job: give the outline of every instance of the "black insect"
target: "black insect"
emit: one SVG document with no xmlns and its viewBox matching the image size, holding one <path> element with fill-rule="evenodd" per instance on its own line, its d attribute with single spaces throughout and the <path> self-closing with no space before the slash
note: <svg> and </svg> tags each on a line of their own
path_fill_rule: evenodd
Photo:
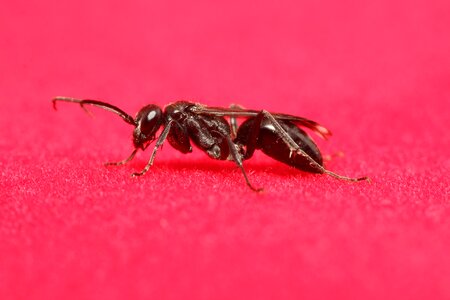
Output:
<svg viewBox="0 0 450 300">
<path fill-rule="evenodd" d="M 109 165 L 122 165 L 132 160 L 139 149 L 144 150 L 156 139 L 156 143 L 149 160 L 143 170 L 132 174 L 132 176 L 140 176 L 146 173 L 152 165 L 158 150 L 166 140 L 176 149 L 183 153 L 188 153 L 192 152 L 191 142 L 206 153 L 209 157 L 220 160 L 233 160 L 241 170 L 247 184 L 253 191 L 261 191 L 261 188 L 256 188 L 250 183 L 242 163 L 253 156 L 255 149 L 259 149 L 269 156 L 288 165 L 307 172 L 326 174 L 342 180 L 353 181 L 367 180 L 367 177 L 351 178 L 339 175 L 324 168 L 322 155 L 316 144 L 301 127 L 306 127 L 325 139 L 332 134 L 329 130 L 315 122 L 304 118 L 286 114 L 272 113 L 267 111 L 247 110 L 235 105 L 229 108 L 209 107 L 201 104 L 183 101 L 174 102 L 164 107 L 164 112 L 159 106 L 151 104 L 143 107 L 134 118 L 115 106 L 101 101 L 93 100 L 82 100 L 65 97 L 55 97 L 52 104 L 56 110 L 56 102 L 60 101 L 78 103 L 87 112 L 85 105 L 90 105 L 102 108 L 118 115 L 126 122 L 134 126 L 133 137 L 134 149 L 129 157 L 119 162 L 106 163 Z M 237 118 L 246 118 L 244 122 L 238 127 Z M 161 126 L 163 128 L 158 137 L 156 135 Z"/>
</svg>

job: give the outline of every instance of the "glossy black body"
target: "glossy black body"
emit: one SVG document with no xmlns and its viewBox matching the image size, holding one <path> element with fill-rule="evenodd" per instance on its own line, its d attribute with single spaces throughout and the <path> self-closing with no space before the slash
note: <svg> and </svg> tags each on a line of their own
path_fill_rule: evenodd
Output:
<svg viewBox="0 0 450 300">
<path fill-rule="evenodd" d="M 358 181 L 367 179 L 366 177 L 356 178 L 351 178 L 338 175 L 324 168 L 322 156 L 318 147 L 310 137 L 301 127 L 306 127 L 325 139 L 332 134 L 326 128 L 315 122 L 301 117 L 291 115 L 244 109 L 238 106 L 230 108 L 210 107 L 196 103 L 184 101 L 175 102 L 165 106 L 163 111 L 158 105 L 151 104 L 141 108 L 134 118 L 129 115 L 119 108 L 108 103 L 96 100 L 82 100 L 65 97 L 57 97 L 52 101 L 56 110 L 56 102 L 60 101 L 77 103 L 86 111 L 86 105 L 96 106 L 119 115 L 126 122 L 134 126 L 133 137 L 134 149 L 129 157 L 119 162 L 107 163 L 107 165 L 122 165 L 132 160 L 139 149 L 144 150 L 154 141 L 156 142 L 149 160 L 142 172 L 133 173 L 132 176 L 139 176 L 145 174 L 153 164 L 157 151 L 167 139 L 173 148 L 183 153 L 192 153 L 192 143 L 213 159 L 234 161 L 240 169 L 249 187 L 256 192 L 263 189 L 254 188 L 250 182 L 244 169 L 242 162 L 252 157 L 255 150 L 260 150 L 272 158 L 303 171 L 314 173 L 324 173 L 337 178 L 350 181 Z M 236 119 L 245 119 L 240 126 Z"/>
<path fill-rule="evenodd" d="M 191 109 L 196 107 L 195 103 L 181 101 L 165 106 L 164 117 L 166 123 L 172 120 L 173 124 L 170 129 L 167 138 L 171 146 L 183 153 L 187 153 L 192 152 L 191 142 L 206 153 L 209 157 L 220 160 L 225 160 L 229 158 L 230 152 L 226 137 L 230 135 L 230 126 L 227 120 L 223 117 L 207 115 L 198 115 Z"/>
<path fill-rule="evenodd" d="M 165 106 L 163 117 L 163 121 L 152 121 L 155 126 L 173 121 L 167 136 L 168 141 L 172 147 L 185 154 L 192 152 L 191 142 L 211 158 L 221 160 L 233 160 L 226 137 L 231 135 L 230 123 L 223 116 L 208 115 L 204 114 L 200 115 L 196 113 L 197 104 L 184 101 L 179 101 Z M 289 146 L 283 142 L 273 125 L 267 120 L 263 120 L 260 125 L 255 125 L 256 117 L 250 117 L 239 126 L 236 137 L 233 141 L 243 160 L 251 159 L 253 152 L 245 151 L 250 148 L 258 149 L 274 159 L 306 172 L 317 173 L 323 173 L 320 169 L 310 165 L 309 161 L 303 156 L 291 154 Z M 298 146 L 320 165 L 323 166 L 323 160 L 319 149 L 306 132 L 290 121 L 278 120 L 279 123 L 290 137 L 296 142 Z M 139 120 L 150 112 L 159 109 L 152 106 L 146 106 L 138 113 L 137 118 Z M 256 142 L 252 146 L 250 136 L 253 130 L 258 130 Z M 135 146 L 143 142 L 136 140 Z M 154 127 L 148 125 L 149 129 Z"/>
</svg>

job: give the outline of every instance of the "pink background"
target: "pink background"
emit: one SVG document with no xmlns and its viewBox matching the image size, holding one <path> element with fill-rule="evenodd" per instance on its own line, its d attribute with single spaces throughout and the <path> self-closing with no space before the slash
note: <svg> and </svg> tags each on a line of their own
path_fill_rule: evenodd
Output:
<svg viewBox="0 0 450 300">
<path fill-rule="evenodd" d="M 450 299 L 449 117 L 450 101 L 450 6 L 448 1 L 254 1 L 223 1 L 221 5 L 208 1 L 5 1 L 0 12 L 0 299 L 423 299 Z M 329 142 L 318 141 L 325 155 L 343 151 L 346 155 L 329 161 L 326 167 L 343 175 L 372 177 L 372 183 L 349 184 L 326 176 L 304 174 L 259 154 L 244 164 L 254 185 L 266 187 L 264 195 L 251 192 L 233 163 L 209 160 L 201 151 L 185 156 L 165 144 L 149 174 L 139 179 L 128 176 L 144 166 L 151 152 L 140 153 L 131 164 L 118 168 L 105 168 L 101 163 L 126 157 L 131 150 L 131 127 L 109 113 L 94 109 L 95 119 L 84 114 L 76 105 L 61 104 L 55 113 L 49 100 L 56 95 L 104 99 L 133 114 L 146 103 L 165 104 L 182 98 L 222 107 L 236 102 L 250 108 L 292 113 L 314 119 L 333 130 L 334 136 Z"/>
</svg>

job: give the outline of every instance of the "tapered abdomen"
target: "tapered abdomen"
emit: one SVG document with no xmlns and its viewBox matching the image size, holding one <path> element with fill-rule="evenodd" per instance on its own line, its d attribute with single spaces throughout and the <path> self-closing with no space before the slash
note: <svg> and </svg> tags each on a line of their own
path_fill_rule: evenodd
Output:
<svg viewBox="0 0 450 300">
<path fill-rule="evenodd" d="M 322 170 L 318 169 L 317 167 L 311 166 L 310 161 L 302 155 L 294 153 L 291 154 L 290 147 L 287 145 L 276 131 L 273 125 L 267 121 L 263 121 L 260 128 L 256 145 L 256 149 L 259 149 L 272 158 L 288 165 L 307 172 L 316 173 L 322 173 Z M 299 147 L 301 149 L 320 165 L 323 166 L 323 159 L 319 149 L 312 139 L 308 136 L 306 132 L 301 129 L 293 123 L 288 121 L 280 121 L 278 122 Z M 237 135 L 236 142 L 246 145 L 246 142 L 252 129 L 254 119 L 247 119 L 240 127 Z"/>
</svg>

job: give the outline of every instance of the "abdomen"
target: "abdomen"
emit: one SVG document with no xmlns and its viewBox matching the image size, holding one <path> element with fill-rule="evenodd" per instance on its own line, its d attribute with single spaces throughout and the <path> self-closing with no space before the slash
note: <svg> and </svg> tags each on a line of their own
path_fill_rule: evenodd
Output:
<svg viewBox="0 0 450 300">
<path fill-rule="evenodd" d="M 314 173 L 322 173 L 322 171 L 310 165 L 310 162 L 304 156 L 294 154 L 290 155 L 290 147 L 284 142 L 280 136 L 275 130 L 274 126 L 268 121 L 263 121 L 259 132 L 256 149 L 259 149 L 272 158 L 303 171 Z M 302 150 L 312 158 L 316 162 L 323 167 L 323 159 L 319 149 L 312 139 L 308 136 L 306 132 L 293 123 L 288 121 L 282 121 L 278 120 L 278 122 L 299 147 Z M 248 136 L 251 130 L 253 119 L 249 119 L 243 123 L 239 129 L 237 139 L 240 143 L 245 144 L 245 140 L 244 136 Z"/>
</svg>

